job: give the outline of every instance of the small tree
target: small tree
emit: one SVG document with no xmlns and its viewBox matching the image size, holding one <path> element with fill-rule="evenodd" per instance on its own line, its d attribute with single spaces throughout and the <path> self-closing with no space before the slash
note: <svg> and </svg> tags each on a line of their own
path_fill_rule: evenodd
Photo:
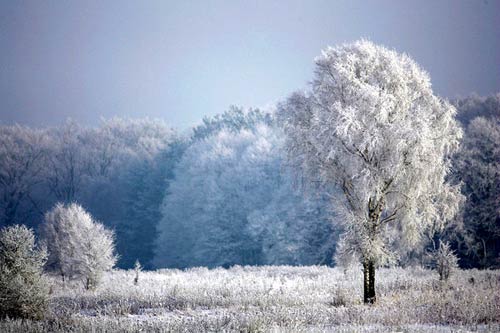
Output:
<svg viewBox="0 0 500 333">
<path fill-rule="evenodd" d="M 439 248 L 435 250 L 432 254 L 433 264 L 439 274 L 440 280 L 447 281 L 451 275 L 458 267 L 458 259 L 454 252 L 450 247 L 449 243 L 440 241 Z"/>
<path fill-rule="evenodd" d="M 114 234 L 99 223 L 94 221 L 91 215 L 84 210 L 80 205 L 74 203 L 67 205 L 58 203 L 51 211 L 47 212 L 42 229 L 42 233 L 49 252 L 47 267 L 59 272 L 64 277 L 70 278 L 75 277 L 83 278 L 87 289 L 94 288 L 98 283 L 103 272 L 110 269 L 115 265 L 117 258 L 114 253 Z"/>
<path fill-rule="evenodd" d="M 46 252 L 36 248 L 34 235 L 32 231 L 24 226 L 16 225 L 4 228 L 0 232 L 0 317 L 41 319 L 44 315 L 48 304 L 48 300 L 49 288 L 46 279 L 42 274 L 44 265 L 46 258 Z"/>
<path fill-rule="evenodd" d="M 115 247 L 114 242 L 114 235 L 112 231 L 107 229 L 100 223 L 94 222 L 82 236 L 82 247 L 83 249 L 82 256 L 79 261 L 79 275 L 85 279 L 85 285 L 86 289 L 92 289 L 96 287 L 101 279 L 103 272 L 107 271 L 113 268 L 116 263 L 117 258 L 114 252 Z"/>
<path fill-rule="evenodd" d="M 142 270 L 142 266 L 139 261 L 140 260 L 136 260 L 134 266 L 135 277 L 134 278 L 134 285 L 138 285 L 139 279 L 139 275 Z"/>
<path fill-rule="evenodd" d="M 417 243 L 424 230 L 432 226 L 437 226 L 453 217 L 458 209 L 461 198 L 458 187 L 449 185 L 445 180 L 450 166 L 449 156 L 457 149 L 461 131 L 454 118 L 455 108 L 433 94 L 428 75 L 410 58 L 367 41 L 361 41 L 327 49 L 316 60 L 315 78 L 310 93 L 296 93 L 280 106 L 280 114 L 287 137 L 287 148 L 290 159 L 301 170 L 310 183 L 336 187 L 344 204 L 343 221 L 345 231 L 341 238 L 344 253 L 357 255 L 364 268 L 364 303 L 375 303 L 375 270 L 377 266 L 385 264 L 393 257 L 390 247 L 394 235 L 404 241 L 404 247 L 409 249 Z M 337 193 L 332 193 L 333 198 L 337 198 Z"/>
</svg>

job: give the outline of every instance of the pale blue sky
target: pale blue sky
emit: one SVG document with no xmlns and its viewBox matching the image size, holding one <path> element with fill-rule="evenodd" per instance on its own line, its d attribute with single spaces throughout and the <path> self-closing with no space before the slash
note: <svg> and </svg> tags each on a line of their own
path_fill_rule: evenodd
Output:
<svg viewBox="0 0 500 333">
<path fill-rule="evenodd" d="M 183 128 L 198 122 L 204 116 L 221 112 L 232 104 L 250 107 L 261 107 L 280 100 L 296 89 L 304 88 L 312 77 L 313 59 L 326 46 L 355 40 L 364 37 L 410 55 L 430 73 L 435 91 L 442 96 L 453 97 L 470 93 L 489 94 L 500 90 L 500 0 L 478 1 L 441 0 L 413 1 L 174 1 L 20 1 L 0 0 L 0 123 L 18 122 L 33 125 L 49 125 L 58 123 L 69 117 L 87 124 L 96 124 L 100 117 L 121 116 L 163 118 L 173 126 Z"/>
</svg>

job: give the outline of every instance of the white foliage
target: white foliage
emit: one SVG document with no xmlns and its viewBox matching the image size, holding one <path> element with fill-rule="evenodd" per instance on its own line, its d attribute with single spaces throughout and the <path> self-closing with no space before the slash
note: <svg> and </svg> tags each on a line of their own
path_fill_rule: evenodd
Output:
<svg viewBox="0 0 500 333">
<path fill-rule="evenodd" d="M 216 134 L 194 144 L 186 151 L 177 168 L 175 181 L 170 184 L 169 189 L 170 194 L 166 198 L 162 209 L 164 217 L 160 224 L 159 254 L 157 256 L 157 263 L 161 266 L 168 262 L 181 266 L 186 265 L 203 265 L 216 266 L 255 260 L 252 253 L 255 244 L 245 230 L 247 214 L 252 210 L 264 206 L 271 190 L 272 176 L 266 173 L 268 168 L 266 164 L 271 155 L 272 146 L 268 142 L 274 134 L 267 128 L 262 126 L 257 129 L 257 134 L 245 129 L 236 134 L 224 129 Z M 178 261 L 171 258 L 179 253 L 183 258 Z M 173 243 L 178 244 L 172 247 L 178 251 L 173 252 L 167 250 Z"/>
<path fill-rule="evenodd" d="M 464 225 L 472 237 L 471 247 L 476 256 L 481 259 L 481 264 L 496 266 L 500 264 L 500 250 L 498 244 L 500 236 L 500 116 L 492 116 L 491 118 L 477 117 L 469 122 L 461 149 L 456 158 L 459 179 L 464 182 L 463 193 L 468 197 L 463 211 Z M 497 105 L 500 105 L 499 100 L 497 98 Z M 496 112 L 500 112 L 499 107 Z"/>
<path fill-rule="evenodd" d="M 285 263 L 306 264 L 328 262 L 328 249 L 333 247 L 330 231 L 316 237 L 312 233 L 331 228 L 329 222 L 317 211 L 322 204 L 306 200 L 292 188 L 292 179 L 282 164 L 283 154 L 283 135 L 276 128 L 261 121 L 247 126 L 242 126 L 219 129 L 219 124 L 211 124 L 211 134 L 196 141 L 187 149 L 176 168 L 174 181 L 170 183 L 162 208 L 163 217 L 159 224 L 160 233 L 156 257 L 157 267 L 180 267 L 204 265 L 213 266 L 227 266 L 235 264 Z M 223 120 L 232 125 L 231 117 L 227 116 Z"/>
<path fill-rule="evenodd" d="M 23 202 L 28 201 L 31 197 L 34 187 L 41 182 L 45 172 L 48 142 L 47 135 L 45 130 L 37 130 L 17 125 L 12 126 L 0 126 L 0 224 L 4 224 L 8 225 L 18 221 L 24 222 L 29 216 L 33 209 L 32 205 L 23 209 Z"/>
<path fill-rule="evenodd" d="M 335 229 L 334 220 L 329 204 L 324 198 L 308 196 L 293 187 L 292 176 L 282 167 L 282 178 L 274 189 L 269 203 L 263 208 L 252 212 L 248 217 L 248 227 L 253 237 L 257 238 L 261 244 L 263 259 L 264 263 L 270 265 L 292 264 L 297 265 L 330 264 L 334 247 L 338 233 Z"/>
<path fill-rule="evenodd" d="M 113 232 L 107 229 L 101 224 L 93 220 L 92 216 L 80 206 L 74 203 L 65 205 L 59 203 L 50 211 L 46 213 L 45 221 L 42 227 L 42 234 L 49 253 L 47 266 L 59 271 L 64 277 L 84 277 L 87 288 L 94 287 L 103 272 L 111 269 L 115 264 L 117 259 L 114 253 L 114 237 Z"/>
<path fill-rule="evenodd" d="M 101 137 L 101 141 L 109 144 L 108 150 L 117 150 L 124 155 L 135 155 L 143 158 L 150 159 L 160 151 L 166 148 L 173 140 L 176 136 L 175 131 L 171 128 L 163 121 L 159 119 L 153 119 L 145 118 L 141 119 L 114 118 L 103 120 L 101 127 L 97 131 L 98 137 Z"/>
<path fill-rule="evenodd" d="M 454 216 L 461 201 L 459 189 L 446 183 L 445 179 L 450 167 L 449 156 L 456 151 L 462 134 L 454 119 L 455 109 L 447 102 L 435 96 L 432 91 L 429 76 L 410 58 L 364 40 L 334 48 L 327 48 L 316 60 L 315 77 L 309 92 L 293 94 L 279 109 L 287 137 L 287 146 L 290 158 L 303 172 L 309 181 L 329 185 L 334 184 L 342 189 L 344 205 L 343 220 L 345 225 L 344 242 L 363 258 L 383 264 L 392 257 L 389 235 L 393 234 L 389 229 L 396 229 L 409 247 L 418 242 L 423 231 L 431 227 L 441 228 L 443 223 Z"/>
<path fill-rule="evenodd" d="M 50 143 L 50 149 L 48 155 L 48 167 L 45 176 L 45 180 L 51 192 L 58 201 L 70 202 L 76 199 L 85 183 L 86 179 L 92 174 L 93 168 L 93 161 L 87 140 L 90 136 L 90 130 L 84 128 L 75 122 L 69 120 L 61 126 L 50 129 L 49 133 Z"/>
<path fill-rule="evenodd" d="M 18 317 L 39 319 L 43 317 L 47 308 L 49 297 L 49 290 L 47 280 L 43 273 L 43 266 L 46 260 L 46 252 L 35 247 L 35 238 L 32 230 L 20 225 L 14 225 L 0 229 L 0 318 L 7 316 L 13 318 Z"/>
<path fill-rule="evenodd" d="M 440 276 L 440 280 L 448 280 L 450 276 L 453 272 L 457 271 L 458 267 L 458 259 L 453 251 L 450 247 L 449 243 L 440 241 L 439 244 L 439 248 L 435 250 L 432 254 L 432 258 L 434 262 L 434 265 Z"/>
<path fill-rule="evenodd" d="M 50 138 L 49 167 L 46 176 L 47 183 L 51 191 L 59 201 L 70 202 L 80 198 L 82 190 L 86 188 L 93 181 L 108 177 L 113 173 L 117 173 L 118 169 L 138 159 L 150 160 L 160 151 L 168 146 L 173 140 L 175 133 L 164 122 L 157 120 L 141 119 L 135 120 L 131 119 L 113 118 L 108 120 L 103 120 L 102 126 L 95 128 L 85 128 L 72 121 L 67 121 L 64 125 L 49 130 Z"/>
</svg>

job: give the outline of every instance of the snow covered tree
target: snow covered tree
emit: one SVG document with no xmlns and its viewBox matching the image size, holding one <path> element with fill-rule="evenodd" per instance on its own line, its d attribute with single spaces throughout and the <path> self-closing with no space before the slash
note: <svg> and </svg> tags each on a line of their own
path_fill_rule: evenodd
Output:
<svg viewBox="0 0 500 333">
<path fill-rule="evenodd" d="M 457 110 L 457 118 L 462 124 L 466 128 L 472 120 L 478 117 L 482 117 L 487 119 L 500 118 L 500 92 L 486 97 L 477 96 L 477 94 L 473 94 L 465 98 L 457 99 L 452 101 Z"/>
<path fill-rule="evenodd" d="M 280 114 L 287 137 L 287 148 L 290 158 L 312 184 L 335 185 L 341 190 L 342 198 L 344 231 L 342 239 L 344 253 L 357 255 L 364 267 L 364 303 L 376 302 L 375 283 L 375 268 L 390 261 L 392 256 L 390 236 L 397 230 L 397 236 L 404 240 L 409 248 L 418 241 L 423 232 L 429 228 L 439 228 L 444 222 L 453 218 L 461 201 L 460 189 L 447 183 L 446 179 L 450 166 L 449 157 L 457 148 L 462 133 L 454 118 L 456 108 L 433 94 L 429 77 L 411 58 L 364 40 L 325 50 L 316 60 L 315 78 L 308 93 L 296 93 L 280 106 Z"/>
<path fill-rule="evenodd" d="M 116 156 L 110 160 L 116 160 L 121 163 L 124 158 L 129 158 L 132 156 L 143 158 L 152 158 L 159 152 L 166 148 L 176 137 L 175 131 L 171 128 L 162 120 L 145 118 L 141 119 L 119 118 L 113 118 L 103 121 L 96 135 L 97 140 L 96 142 L 98 146 L 102 146 L 103 141 L 111 143 L 108 149 L 112 152 L 101 152 L 101 154 L 109 155 L 113 154 Z"/>
<path fill-rule="evenodd" d="M 93 137 L 95 141 L 93 145 L 94 165 L 103 165 L 105 173 L 98 172 L 82 195 L 82 203 L 91 208 L 94 216 L 112 226 L 116 234 L 116 247 L 120 257 L 118 264 L 120 268 L 132 268 L 135 260 L 139 259 L 146 269 L 152 268 L 151 262 L 153 255 L 153 248 L 156 237 L 156 225 L 160 219 L 160 207 L 168 181 L 172 176 L 172 171 L 183 150 L 184 142 L 167 124 L 160 120 L 140 119 L 129 119 L 113 118 L 104 122 Z"/>
<path fill-rule="evenodd" d="M 293 175 L 285 165 L 276 166 L 275 182 L 269 201 L 265 207 L 253 211 L 248 217 L 249 229 L 253 237 L 257 239 L 261 245 L 262 253 L 262 263 L 270 265 L 331 265 L 334 251 L 339 232 L 336 228 L 333 212 L 330 208 L 330 202 L 325 198 L 314 196 L 309 193 L 302 192 L 293 182 Z M 281 144 L 279 148 L 280 154 L 274 158 L 281 163 L 284 157 Z"/>
<path fill-rule="evenodd" d="M 152 159 L 138 159 L 126 167 L 120 176 L 122 191 L 120 206 L 122 206 L 121 215 L 116 224 L 117 242 L 117 249 L 120 254 L 120 267 L 128 268 L 133 267 L 135 260 L 139 259 L 147 269 L 151 269 L 154 252 L 154 243 L 157 237 L 156 226 L 161 219 L 161 213 L 160 209 L 166 189 L 168 189 L 169 180 L 173 177 L 172 171 L 180 156 L 183 144 L 179 142 L 171 145 Z"/>
<path fill-rule="evenodd" d="M 457 169 L 457 175 L 463 183 L 463 193 L 467 198 L 463 212 L 463 217 L 465 228 L 472 239 L 470 246 L 474 255 L 473 262 L 475 266 L 490 267 L 500 267 L 500 140 L 500 117 L 476 117 L 471 121 L 466 129 L 465 136 L 460 151 L 457 155 L 455 162 Z"/>
<path fill-rule="evenodd" d="M 221 116 L 214 117 L 219 121 L 205 120 L 210 128 L 203 126 L 199 129 L 200 136 L 195 136 L 174 171 L 175 177 L 169 184 L 162 208 L 162 218 L 158 225 L 159 235 L 155 263 L 159 267 L 220 266 L 262 264 L 330 264 L 332 250 L 335 245 L 330 232 L 325 233 L 321 230 L 331 230 L 331 223 L 326 216 L 322 201 L 308 200 L 293 188 L 293 179 L 283 164 L 283 134 L 270 121 L 270 116 L 264 116 L 255 111 L 244 114 L 234 110 Z"/>
<path fill-rule="evenodd" d="M 59 272 L 64 280 L 66 277 L 71 278 L 78 273 L 78 257 L 82 255 L 79 252 L 79 239 L 82 231 L 80 228 L 82 218 L 86 220 L 85 224 L 91 223 L 91 217 L 75 204 L 67 207 L 60 203 L 45 214 L 45 220 L 41 227 L 41 235 L 43 242 L 47 247 L 49 254 L 48 260 L 46 265 L 50 270 Z"/>
<path fill-rule="evenodd" d="M 157 265 L 162 266 L 166 265 L 175 267 L 198 266 L 228 266 L 236 264 L 257 264 L 261 261 L 260 247 L 252 238 L 247 229 L 247 217 L 250 212 L 266 204 L 272 191 L 269 187 L 273 178 L 268 172 L 276 170 L 267 167 L 266 159 L 270 157 L 273 148 L 268 141 L 273 134 L 265 126 L 256 130 L 258 134 L 248 130 L 235 133 L 224 130 L 192 145 L 185 153 L 177 168 L 175 181 L 170 184 L 169 189 L 170 195 L 166 197 L 163 207 L 163 218 L 160 224 L 161 232 L 157 257 Z"/>
<path fill-rule="evenodd" d="M 458 259 L 455 254 L 453 250 L 451 250 L 449 243 L 440 241 L 438 249 L 437 249 L 431 254 L 433 262 L 433 265 L 437 271 L 442 281 L 447 281 L 454 271 L 458 270 Z"/>
<path fill-rule="evenodd" d="M 91 160 L 85 150 L 88 146 L 85 143 L 86 130 L 73 121 L 68 121 L 62 126 L 51 129 L 50 134 L 51 139 L 49 157 L 49 168 L 47 169 L 46 180 L 48 186 L 51 192 L 58 201 L 69 203 L 77 199 L 83 185 L 85 178 L 89 173 L 91 168 L 90 164 Z"/>
<path fill-rule="evenodd" d="M 24 318 L 38 319 L 42 318 L 48 305 L 49 291 L 48 281 L 43 275 L 43 268 L 46 258 L 46 252 L 35 247 L 35 238 L 32 230 L 20 225 L 13 225 L 3 228 L 0 232 L 0 318 L 8 317 L 13 318 L 19 317 Z"/>
<path fill-rule="evenodd" d="M 49 252 L 47 267 L 60 273 L 63 277 L 71 278 L 75 277 L 84 279 L 86 288 L 90 289 L 96 286 L 103 272 L 110 269 L 115 265 L 117 258 L 114 253 L 114 236 L 112 231 L 108 230 L 101 224 L 93 220 L 92 216 L 76 203 L 65 205 L 58 203 L 52 210 L 46 213 L 45 221 L 42 227 L 42 236 Z"/>
<path fill-rule="evenodd" d="M 33 215 L 32 211 L 39 209 L 31 196 L 35 187 L 42 182 L 42 176 L 46 165 L 47 149 L 47 136 L 45 130 L 35 130 L 17 125 L 12 126 L 4 126 L 0 127 L 0 225 L 9 225 L 18 221 L 23 223 L 29 222 L 29 218 Z"/>
<path fill-rule="evenodd" d="M 116 231 L 117 248 L 123 255 L 120 259 L 120 267 L 131 268 L 138 257 L 146 268 L 151 268 L 156 225 L 160 218 L 160 206 L 174 167 L 183 151 L 185 143 L 167 124 L 157 119 L 132 119 L 112 118 L 101 122 L 98 127 L 84 127 L 71 120 L 55 128 L 41 129 L 18 126 L 0 126 L 0 226 L 15 223 L 23 223 L 37 228 L 46 211 L 59 202 L 69 203 L 76 201 L 89 208 L 98 220 L 104 221 Z"/>
<path fill-rule="evenodd" d="M 113 268 L 118 258 L 115 254 L 114 235 L 112 231 L 105 228 L 102 224 L 93 221 L 93 224 L 86 227 L 86 231 L 82 234 L 80 246 L 82 250 L 82 254 L 78 259 L 78 274 L 83 277 L 85 281 L 85 285 L 86 289 L 94 289 L 100 281 L 103 273 Z"/>
<path fill-rule="evenodd" d="M 233 133 L 237 133 L 241 130 L 252 130 L 259 124 L 272 125 L 273 121 L 271 114 L 255 109 L 244 110 L 243 108 L 235 106 L 230 106 L 229 109 L 221 114 L 216 115 L 212 117 L 207 117 L 203 118 L 203 123 L 193 129 L 192 141 L 196 141 L 204 139 L 223 130 L 223 129 Z"/>
<path fill-rule="evenodd" d="M 134 269 L 135 275 L 133 282 L 134 282 L 134 285 L 138 285 L 139 281 L 139 275 L 143 268 L 139 260 L 136 260 L 134 265 Z"/>
</svg>

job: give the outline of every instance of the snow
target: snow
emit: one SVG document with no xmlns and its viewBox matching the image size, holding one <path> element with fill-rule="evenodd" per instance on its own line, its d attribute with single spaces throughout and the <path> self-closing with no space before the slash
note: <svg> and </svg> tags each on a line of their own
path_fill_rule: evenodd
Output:
<svg viewBox="0 0 500 333">
<path fill-rule="evenodd" d="M 284 331 L 405 332 L 425 332 L 430 330 L 439 332 L 496 331 L 500 328 L 500 296 L 494 293 L 500 286 L 500 271 L 483 271 L 473 270 L 463 271 L 451 277 L 449 282 L 440 282 L 436 272 L 420 268 L 383 268 L 378 271 L 378 304 L 365 306 L 362 302 L 362 273 L 359 266 L 346 270 L 317 266 L 292 267 L 288 266 L 275 266 L 245 267 L 237 266 L 229 269 L 218 269 L 195 268 L 187 270 L 163 270 L 140 273 L 138 287 L 133 282 L 136 272 L 119 270 L 110 272 L 104 276 L 102 284 L 94 291 L 85 291 L 81 284 L 63 283 L 57 276 L 52 278 L 52 292 L 49 318 L 42 322 L 5 321 L 0 323 L 0 331 L 6 332 L 41 326 L 45 329 L 62 330 L 69 324 L 81 331 L 152 331 Z M 475 284 L 469 283 L 472 276 Z"/>
</svg>

